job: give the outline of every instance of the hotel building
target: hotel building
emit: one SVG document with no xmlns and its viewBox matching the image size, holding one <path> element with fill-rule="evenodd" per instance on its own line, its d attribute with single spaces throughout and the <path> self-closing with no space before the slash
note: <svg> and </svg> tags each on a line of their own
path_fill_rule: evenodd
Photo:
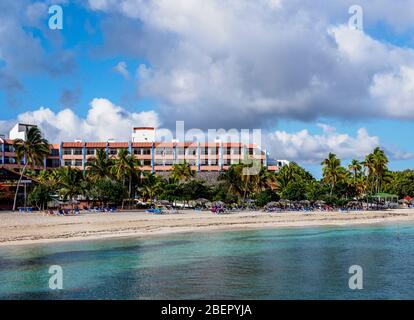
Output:
<svg viewBox="0 0 414 320">
<path fill-rule="evenodd" d="M 88 161 L 96 155 L 98 149 L 104 150 L 108 157 L 115 158 L 121 149 L 126 149 L 140 162 L 141 170 L 163 174 L 169 172 L 174 164 L 186 162 L 190 164 L 193 170 L 201 174 L 211 172 L 219 172 L 227 169 L 233 164 L 248 161 L 265 166 L 271 171 L 277 171 L 289 162 L 285 160 L 274 161 L 269 159 L 266 151 L 256 145 L 221 141 L 203 143 L 174 141 L 170 142 L 157 142 L 155 136 L 155 128 L 145 127 L 137 127 L 133 129 L 131 142 L 117 142 L 113 141 L 99 142 L 76 141 L 50 145 L 51 154 L 44 161 L 43 168 L 49 169 L 64 166 L 69 166 L 84 170 L 88 169 Z M 25 139 L 25 133 L 31 125 L 18 124 L 10 131 L 9 139 L 0 137 L 0 166 L 15 169 L 19 167 L 13 148 L 13 141 L 18 138 Z"/>
</svg>

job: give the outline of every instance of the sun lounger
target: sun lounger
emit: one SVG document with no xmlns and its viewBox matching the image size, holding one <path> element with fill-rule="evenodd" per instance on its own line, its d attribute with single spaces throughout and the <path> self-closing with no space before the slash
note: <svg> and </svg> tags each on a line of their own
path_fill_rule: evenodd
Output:
<svg viewBox="0 0 414 320">
<path fill-rule="evenodd" d="M 158 214 L 162 214 L 162 210 L 158 208 L 154 209 L 147 209 L 146 212 L 151 213 Z"/>
</svg>

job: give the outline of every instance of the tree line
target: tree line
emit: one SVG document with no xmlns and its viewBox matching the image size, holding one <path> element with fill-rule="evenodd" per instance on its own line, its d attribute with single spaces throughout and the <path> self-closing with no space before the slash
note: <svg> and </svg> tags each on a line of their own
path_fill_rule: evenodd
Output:
<svg viewBox="0 0 414 320">
<path fill-rule="evenodd" d="M 392 171 L 388 169 L 388 159 L 382 148 L 376 148 L 361 161 L 354 159 L 347 166 L 343 166 L 340 159 L 332 152 L 321 162 L 322 170 L 322 179 L 317 179 L 294 161 L 283 167 L 277 172 L 268 171 L 263 165 L 256 175 L 246 175 L 244 169 L 252 164 L 235 164 L 220 173 L 215 183 L 208 183 L 195 174 L 188 163 L 174 164 L 168 176 L 163 177 L 154 173 L 142 172 L 138 161 L 125 149 L 121 149 L 116 157 L 109 157 L 104 150 L 97 150 L 95 157 L 89 160 L 85 171 L 70 167 L 62 167 L 51 170 L 36 171 L 31 168 L 44 164 L 43 160 L 49 153 L 48 143 L 36 126 L 28 130 L 26 140 L 15 140 L 14 145 L 18 162 L 25 158 L 25 163 L 20 171 L 19 186 L 24 175 L 30 176 L 38 182 L 29 195 L 29 202 L 43 209 L 50 200 L 58 198 L 66 201 L 82 199 L 104 203 L 112 203 L 123 206 L 138 197 L 152 204 L 156 200 L 166 200 L 172 203 L 185 202 L 202 198 L 211 201 L 242 204 L 249 200 L 254 201 L 257 206 L 263 206 L 267 203 L 281 199 L 294 200 L 324 201 L 329 204 L 340 206 L 353 199 L 363 199 L 370 195 L 380 192 L 396 193 L 400 198 L 407 196 L 414 197 L 414 170 Z M 14 199 L 14 208 L 16 207 L 17 189 Z"/>
</svg>

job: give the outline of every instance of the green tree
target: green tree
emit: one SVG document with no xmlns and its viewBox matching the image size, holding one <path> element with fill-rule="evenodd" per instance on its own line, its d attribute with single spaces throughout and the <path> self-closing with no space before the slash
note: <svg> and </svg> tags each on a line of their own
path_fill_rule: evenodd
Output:
<svg viewBox="0 0 414 320">
<path fill-rule="evenodd" d="M 96 181 L 93 185 L 90 191 L 90 195 L 93 200 L 96 200 L 106 204 L 106 206 L 109 202 L 118 204 L 126 195 L 127 191 L 126 188 L 120 181 L 116 181 L 109 178 L 103 178 Z"/>
<path fill-rule="evenodd" d="M 113 176 L 120 181 L 125 185 L 128 180 L 128 194 L 131 199 L 132 193 L 132 187 L 134 178 L 137 179 L 140 173 L 138 169 L 138 162 L 132 154 L 131 156 L 126 149 L 121 149 L 118 153 L 118 157 L 114 161 L 110 171 Z"/>
<path fill-rule="evenodd" d="M 50 195 L 50 189 L 46 186 L 41 184 L 36 186 L 35 186 L 30 194 L 29 193 L 28 199 L 29 203 L 33 205 L 39 209 L 37 210 L 44 210 L 46 207 L 48 202 L 52 200 L 51 196 Z"/>
<path fill-rule="evenodd" d="M 108 158 L 107 154 L 105 149 L 98 149 L 97 148 L 95 157 L 89 159 L 87 164 L 88 168 L 89 174 L 93 180 L 97 180 L 108 177 L 111 177 L 111 169 L 113 165 L 113 160 Z"/>
<path fill-rule="evenodd" d="M 17 197 L 21 182 L 27 167 L 42 166 L 44 160 L 50 153 L 49 144 L 47 140 L 43 138 L 42 134 L 38 127 L 30 127 L 26 133 L 26 140 L 18 139 L 14 141 L 13 145 L 18 163 L 20 163 L 23 159 L 24 164 L 20 174 L 16 189 L 13 206 L 13 211 L 17 210 L 16 209 Z"/>
<path fill-rule="evenodd" d="M 349 171 L 352 173 L 353 176 L 353 180 L 355 184 L 357 178 L 361 175 L 362 165 L 358 160 L 355 159 L 354 158 L 348 166 Z"/>
<path fill-rule="evenodd" d="M 329 153 L 328 158 L 322 161 L 321 165 L 323 165 L 322 171 L 323 173 L 323 181 L 331 186 L 330 191 L 330 195 L 332 195 L 335 187 L 337 183 L 346 177 L 346 171 L 341 165 L 341 161 L 337 158 L 335 154 L 331 153 Z"/>
<path fill-rule="evenodd" d="M 295 201 L 304 200 L 306 199 L 306 189 L 304 183 L 301 181 L 292 181 L 292 182 L 288 184 L 286 188 L 282 191 L 282 198 Z"/>
<path fill-rule="evenodd" d="M 154 173 L 145 173 L 142 187 L 139 190 L 143 197 L 150 199 L 150 203 L 152 204 L 157 194 L 162 191 L 162 178 Z"/>
<path fill-rule="evenodd" d="M 60 184 L 59 194 L 66 200 L 72 200 L 72 207 L 74 207 L 73 203 L 76 197 L 82 193 L 81 185 L 82 187 L 82 182 L 84 178 L 82 171 L 76 168 L 68 167 L 63 167 L 59 169 L 59 186 Z"/>
<path fill-rule="evenodd" d="M 171 177 L 176 180 L 180 182 L 187 181 L 192 178 L 194 177 L 195 173 L 192 169 L 189 163 L 185 162 L 184 163 L 176 164 L 173 165 L 171 173 Z"/>
<path fill-rule="evenodd" d="M 364 167 L 368 170 L 368 185 L 369 183 L 371 193 L 376 193 L 381 192 L 383 183 L 390 179 L 390 175 L 388 169 L 388 159 L 383 150 L 378 147 L 377 146 L 371 154 L 367 155 L 363 163 Z"/>
</svg>

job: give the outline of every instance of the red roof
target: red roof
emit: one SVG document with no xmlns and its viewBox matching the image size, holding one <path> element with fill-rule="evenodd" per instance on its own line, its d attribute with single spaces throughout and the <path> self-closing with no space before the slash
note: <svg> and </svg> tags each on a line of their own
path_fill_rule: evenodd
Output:
<svg viewBox="0 0 414 320">
<path fill-rule="evenodd" d="M 89 148 L 105 148 L 107 144 L 106 142 L 86 142 L 86 147 Z"/>
<path fill-rule="evenodd" d="M 63 147 L 78 148 L 85 146 L 83 142 L 63 142 L 62 145 Z"/>
<path fill-rule="evenodd" d="M 110 142 L 109 145 L 110 148 L 128 148 L 129 144 L 128 142 Z"/>
<path fill-rule="evenodd" d="M 148 148 L 152 147 L 152 144 L 154 143 L 148 142 L 133 142 L 132 145 L 132 147 L 137 148 L 146 148 L 144 147 Z"/>
</svg>

